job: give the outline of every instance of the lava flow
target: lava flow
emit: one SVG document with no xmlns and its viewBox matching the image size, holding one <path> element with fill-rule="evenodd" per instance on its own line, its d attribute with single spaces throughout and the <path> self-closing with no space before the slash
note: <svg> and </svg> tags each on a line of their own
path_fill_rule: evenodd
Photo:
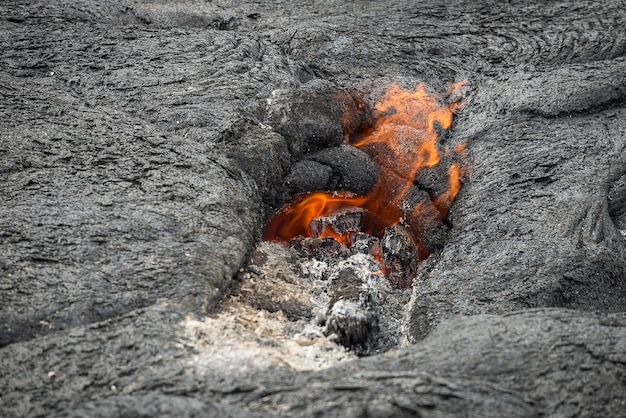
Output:
<svg viewBox="0 0 626 418">
<path fill-rule="evenodd" d="M 315 192 L 299 196 L 274 215 L 267 226 L 264 239 L 288 243 L 292 239 L 300 237 L 333 238 L 347 247 L 351 245 L 352 236 L 358 231 L 381 238 L 387 228 L 400 224 L 409 230 L 419 259 L 425 258 L 429 252 L 424 242 L 423 234 L 427 229 L 444 220 L 451 205 L 461 186 L 462 166 L 456 161 L 452 161 L 452 156 L 462 154 L 465 146 L 459 145 L 453 148 L 441 150 L 438 143 L 439 133 L 451 126 L 454 113 L 460 108 L 460 101 L 442 105 L 438 96 L 427 92 L 424 85 L 420 83 L 414 91 L 402 89 L 399 85 L 392 85 L 375 106 L 374 123 L 361 132 L 351 135 L 348 143 L 367 152 L 380 167 L 380 173 L 377 183 L 367 195 L 361 196 L 346 192 Z M 448 167 L 440 170 L 446 176 L 447 186 L 445 190 L 428 194 L 415 185 L 416 177 L 421 170 L 436 168 L 445 155 Z M 330 224 L 321 230 L 311 227 L 311 221 L 321 217 L 332 217 L 355 209 L 362 209 L 362 218 L 358 230 L 339 231 Z M 451 91 L 460 87 L 462 82 L 451 86 Z"/>
</svg>

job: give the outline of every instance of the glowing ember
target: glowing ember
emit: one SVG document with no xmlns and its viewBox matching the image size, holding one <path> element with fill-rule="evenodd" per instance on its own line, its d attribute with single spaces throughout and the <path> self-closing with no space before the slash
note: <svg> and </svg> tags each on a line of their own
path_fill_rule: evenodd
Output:
<svg viewBox="0 0 626 418">
<path fill-rule="evenodd" d="M 400 223 L 410 231 L 419 258 L 423 260 L 429 253 L 423 241 L 424 231 L 445 219 L 447 212 L 460 189 L 462 169 L 458 162 L 453 162 L 447 170 L 448 182 L 447 190 L 431 198 L 414 185 L 417 173 L 423 169 L 433 167 L 440 163 L 442 155 L 438 145 L 438 131 L 451 127 L 453 115 L 460 107 L 460 103 L 440 104 L 438 97 L 426 91 L 424 85 L 420 83 L 414 91 L 406 90 L 397 85 L 392 85 L 376 105 L 375 121 L 372 126 L 350 138 L 350 143 L 366 151 L 381 168 L 379 178 L 372 191 L 363 197 L 347 192 L 316 192 L 299 196 L 273 216 L 268 225 L 264 239 L 285 242 L 298 237 L 332 238 L 349 248 L 354 233 L 362 232 L 381 238 L 386 229 Z M 360 226 L 338 231 L 331 223 L 325 224 L 317 220 L 313 228 L 311 222 L 319 218 L 329 217 L 353 210 L 361 207 Z M 464 153 L 465 144 L 460 144 L 451 149 L 442 150 L 445 156 Z M 456 83 L 449 88 L 448 94 L 460 87 L 463 83 Z M 382 269 L 386 269 L 378 253 L 377 258 L 381 263 Z M 350 115 L 344 115 L 343 121 L 350 120 Z"/>
</svg>

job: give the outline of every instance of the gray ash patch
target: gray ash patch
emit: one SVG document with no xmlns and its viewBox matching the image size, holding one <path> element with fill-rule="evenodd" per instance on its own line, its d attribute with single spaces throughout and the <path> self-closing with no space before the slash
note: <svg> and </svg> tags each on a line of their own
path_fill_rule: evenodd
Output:
<svg viewBox="0 0 626 418">
<path fill-rule="evenodd" d="M 368 355 L 386 351 L 397 346 L 402 339 L 401 330 L 405 329 L 405 307 L 411 297 L 409 291 L 393 287 L 384 275 L 380 265 L 371 254 L 358 252 L 366 247 L 369 236 L 362 234 L 356 242 L 364 245 L 354 245 L 355 253 L 341 259 L 331 250 L 309 253 L 301 247 L 299 251 L 279 244 L 263 242 L 258 245 L 251 258 L 251 262 L 245 270 L 240 273 L 238 286 L 233 290 L 233 298 L 260 311 L 279 312 L 292 325 L 288 327 L 294 335 L 313 329 L 335 344 L 346 347 L 359 355 Z M 308 241 L 327 241 L 331 239 L 308 239 Z"/>
</svg>

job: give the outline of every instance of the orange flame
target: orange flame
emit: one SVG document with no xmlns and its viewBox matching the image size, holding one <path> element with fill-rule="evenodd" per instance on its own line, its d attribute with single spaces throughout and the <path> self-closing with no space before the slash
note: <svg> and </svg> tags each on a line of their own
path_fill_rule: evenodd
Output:
<svg viewBox="0 0 626 418">
<path fill-rule="evenodd" d="M 359 207 L 365 203 L 368 198 L 356 196 L 348 192 L 338 192 L 334 193 L 324 192 L 316 192 L 302 195 L 275 214 L 268 224 L 265 234 L 264 239 L 269 240 L 280 240 L 287 241 L 298 236 L 307 237 L 312 237 L 310 226 L 311 220 L 324 216 L 328 216 L 342 212 L 349 208 Z M 328 226 L 319 237 L 332 237 L 345 244 L 346 239 Z"/>
<path fill-rule="evenodd" d="M 458 162 L 455 161 L 447 170 L 448 176 L 448 190 L 436 198 L 433 202 L 434 206 L 442 213 L 442 217 L 446 215 L 448 210 L 452 204 L 461 187 L 461 168 Z"/>
<path fill-rule="evenodd" d="M 419 84 L 414 91 L 406 90 L 397 85 L 392 85 L 376 105 L 376 119 L 374 125 L 350 143 L 368 152 L 381 168 L 378 182 L 366 196 L 358 196 L 348 192 L 316 192 L 300 196 L 284 207 L 270 220 L 264 236 L 266 240 L 288 241 L 299 236 L 304 237 L 312 236 L 310 225 L 312 220 L 320 217 L 335 215 L 356 207 L 364 209 L 361 231 L 381 238 L 385 228 L 403 222 L 413 234 L 420 259 L 429 254 L 421 239 L 421 235 L 432 222 L 444 219 L 461 185 L 461 166 L 455 161 L 448 169 L 449 182 L 448 189 L 431 201 L 415 203 L 409 211 L 403 208 L 403 203 L 414 186 L 415 178 L 420 169 L 436 166 L 442 158 L 438 145 L 438 132 L 451 126 L 454 113 L 460 108 L 460 102 L 440 104 L 437 96 L 427 92 L 423 84 Z M 328 226 L 320 233 L 319 237 L 331 237 L 349 247 L 352 233 L 341 233 Z M 465 145 L 456 145 L 453 150 L 458 154 L 463 153 Z M 462 82 L 451 86 L 448 93 L 462 86 Z M 343 121 L 351 120 L 344 114 Z M 449 154 L 450 150 L 446 148 L 445 153 Z"/>
</svg>

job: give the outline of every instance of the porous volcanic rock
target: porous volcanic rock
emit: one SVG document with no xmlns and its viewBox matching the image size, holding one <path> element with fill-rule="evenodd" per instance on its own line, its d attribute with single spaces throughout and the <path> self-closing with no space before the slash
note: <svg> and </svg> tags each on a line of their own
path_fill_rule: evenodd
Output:
<svg viewBox="0 0 626 418">
<path fill-rule="evenodd" d="M 626 292 L 626 230 L 624 180 L 626 170 L 626 9 L 621 1 L 494 2 L 382 2 L 296 1 L 283 3 L 185 0 L 62 0 L 51 2 L 8 0 L 0 4 L 0 371 L 0 416 L 460 416 L 622 416 L 625 402 Z M 462 188 L 448 216 L 445 232 L 431 235 L 433 253 L 418 266 L 408 304 L 397 306 L 407 318 L 402 349 L 359 359 L 303 322 L 295 332 L 287 315 L 319 317 L 284 301 L 305 300 L 295 287 L 292 298 L 276 298 L 275 313 L 238 299 L 236 285 L 261 238 L 266 219 L 286 201 L 284 182 L 304 160 L 327 167 L 328 182 L 345 168 L 319 159 L 343 145 L 342 111 L 351 106 L 371 108 L 391 82 L 410 88 L 423 81 L 434 93 L 464 79 L 458 94 L 464 105 L 443 140 L 466 145 L 467 168 Z M 295 273 L 312 277 L 324 270 L 313 260 Z M 368 123 L 367 111 L 349 125 Z M 356 187 L 341 180 L 336 187 Z"/>
</svg>

